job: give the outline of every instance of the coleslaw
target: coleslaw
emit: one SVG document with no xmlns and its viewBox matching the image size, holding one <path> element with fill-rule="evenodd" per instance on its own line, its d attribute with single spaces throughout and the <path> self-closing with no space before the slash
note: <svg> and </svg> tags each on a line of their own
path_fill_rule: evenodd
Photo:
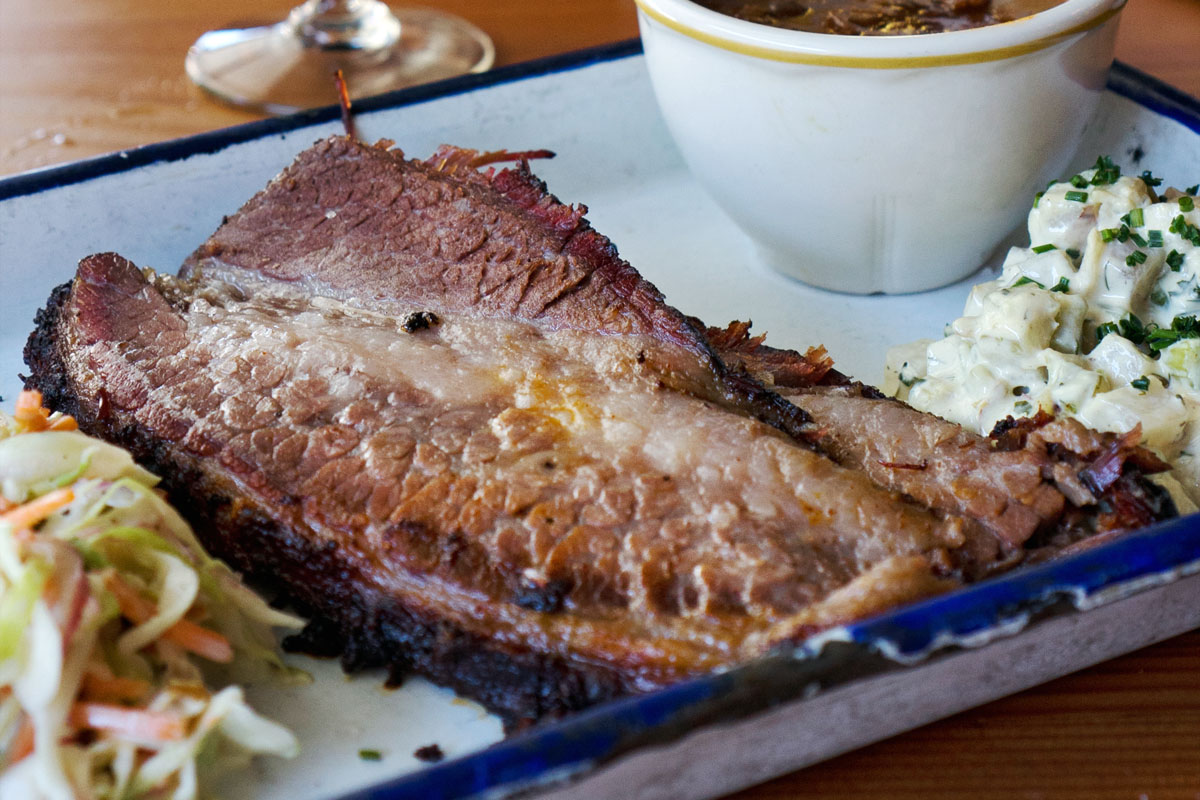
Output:
<svg viewBox="0 0 1200 800">
<path fill-rule="evenodd" d="M 198 796 L 201 766 L 223 769 L 259 753 L 293 757 L 298 745 L 290 731 L 252 711 L 235 682 L 214 690 L 206 680 L 219 665 L 222 678 L 248 675 L 247 669 L 294 676 L 280 660 L 272 628 L 299 628 L 301 620 L 270 608 L 223 563 L 208 556 L 182 518 L 153 490 L 158 478 L 135 464 L 128 452 L 78 432 L 73 418 L 45 411 L 38 392 L 24 392 L 11 419 L 0 412 L 0 748 L 0 797 L 58 800 L 158 797 L 184 800 Z"/>
</svg>

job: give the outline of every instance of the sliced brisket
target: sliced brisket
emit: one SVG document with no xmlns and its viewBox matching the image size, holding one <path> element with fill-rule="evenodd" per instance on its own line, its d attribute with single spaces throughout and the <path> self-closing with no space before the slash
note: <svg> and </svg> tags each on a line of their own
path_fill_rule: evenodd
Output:
<svg viewBox="0 0 1200 800">
<path fill-rule="evenodd" d="M 145 273 L 113 253 L 88 257 L 40 315 L 26 351 L 33 385 L 89 431 L 128 447 L 154 470 L 214 551 L 255 576 L 276 582 L 315 619 L 308 646 L 341 653 L 348 666 L 383 665 L 421 672 L 481 700 L 517 723 L 741 662 L 813 631 L 931 593 L 1020 558 L 1024 542 L 1036 532 L 1128 526 L 1098 506 L 1133 493 L 1152 516 L 1170 513 L 1140 476 L 1154 464 L 1104 436 L 1075 454 L 1069 435 L 1029 434 L 1007 450 L 852 386 L 818 387 L 841 379 L 824 360 L 768 349 L 736 332 L 714 337 L 668 305 L 573 208 L 561 204 L 523 167 L 478 173 L 476 154 L 447 148 L 427 162 L 407 161 L 395 150 L 334 137 L 309 149 L 189 258 L 180 279 Z M 855 422 L 865 402 L 874 403 L 869 426 Z"/>
</svg>

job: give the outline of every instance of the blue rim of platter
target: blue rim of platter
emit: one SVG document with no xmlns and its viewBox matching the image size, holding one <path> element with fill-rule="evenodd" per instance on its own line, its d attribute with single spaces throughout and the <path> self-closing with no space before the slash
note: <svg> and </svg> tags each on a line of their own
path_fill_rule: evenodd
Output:
<svg viewBox="0 0 1200 800">
<path fill-rule="evenodd" d="M 903 662 L 921 660 L 951 646 L 986 640 L 988 634 L 1014 624 L 1017 628 L 1200 571 L 1200 515 L 1195 513 L 1050 562 L 1028 567 L 931 599 L 897 609 L 820 637 L 825 646 L 803 645 L 724 672 L 691 680 L 652 693 L 621 699 L 506 739 L 482 751 L 344 795 L 345 800 L 455 799 L 562 783 L 585 774 L 643 746 L 673 742 L 701 724 L 745 718 L 819 690 L 847 684 L 865 676 L 902 668 Z M 152 164 L 216 152 L 236 144 L 336 120 L 341 109 L 330 106 L 0 179 L 0 200 L 18 197 Z M 354 103 L 356 114 L 394 108 L 642 54 L 640 41 L 634 39 L 390 93 Z M 1110 73 L 1107 89 L 1200 134 L 1200 100 L 1118 61 Z"/>
</svg>

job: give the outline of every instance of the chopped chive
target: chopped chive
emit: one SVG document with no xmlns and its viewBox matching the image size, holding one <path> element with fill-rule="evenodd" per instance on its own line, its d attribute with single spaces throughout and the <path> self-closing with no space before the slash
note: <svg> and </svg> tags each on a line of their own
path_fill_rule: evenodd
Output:
<svg viewBox="0 0 1200 800">
<path fill-rule="evenodd" d="M 1189 212 L 1193 210 L 1195 206 L 1193 197 L 1185 195 L 1180 197 L 1178 202 L 1180 210 L 1184 212 Z"/>
<path fill-rule="evenodd" d="M 381 761 L 383 756 L 381 751 L 374 749 L 359 749 L 358 754 L 359 758 L 365 761 Z"/>
<path fill-rule="evenodd" d="M 1146 339 L 1146 328 L 1138 317 L 1131 313 L 1121 319 L 1119 325 L 1120 331 L 1120 335 L 1135 344 L 1141 344 Z"/>
<path fill-rule="evenodd" d="M 1126 264 L 1129 266 L 1136 266 L 1144 263 L 1147 259 L 1147 255 L 1144 251 L 1138 250 L 1134 250 L 1126 259 Z"/>
<path fill-rule="evenodd" d="M 1119 229 L 1113 228 L 1106 228 L 1099 231 L 1100 236 L 1102 241 L 1107 243 L 1117 239 L 1120 232 Z"/>
<path fill-rule="evenodd" d="M 1195 339 L 1200 338 L 1200 317 L 1194 316 L 1179 315 L 1173 319 L 1170 328 L 1156 328 L 1149 333 L 1147 340 L 1150 348 L 1156 353 L 1183 339 Z"/>
<path fill-rule="evenodd" d="M 1056 284 L 1049 290 L 1052 292 L 1056 292 L 1065 293 L 1069 291 L 1070 282 L 1065 276 L 1060 278 Z"/>
<path fill-rule="evenodd" d="M 1173 249 L 1166 255 L 1166 262 L 1170 269 L 1175 272 L 1179 272 L 1181 269 L 1183 261 L 1183 254 Z"/>
<path fill-rule="evenodd" d="M 1166 305 L 1169 299 L 1167 294 L 1162 288 L 1156 288 L 1150 295 L 1149 299 L 1153 303 L 1161 307 Z"/>
<path fill-rule="evenodd" d="M 1133 209 L 1125 215 L 1121 216 L 1122 221 L 1131 227 L 1140 227 L 1144 225 L 1144 212 L 1142 208 L 1138 207 Z"/>
<path fill-rule="evenodd" d="M 1086 202 L 1088 198 L 1088 193 L 1079 191 L 1067 191 L 1064 196 L 1067 201 Z"/>
<path fill-rule="evenodd" d="M 1148 231 L 1147 237 L 1149 246 L 1159 248 L 1163 247 L 1163 232 L 1157 229 L 1153 229 Z"/>
<path fill-rule="evenodd" d="M 1040 191 L 1035 194 L 1033 202 L 1033 208 L 1038 208 L 1041 199 L 1044 195 L 1044 191 Z"/>
<path fill-rule="evenodd" d="M 1044 244 L 1037 246 L 1031 248 L 1033 253 L 1040 254 L 1058 249 L 1054 244 Z"/>
<path fill-rule="evenodd" d="M 1144 375 L 1130 382 L 1130 385 L 1134 388 L 1144 392 L 1148 390 L 1149 386 L 1149 379 Z"/>
<path fill-rule="evenodd" d="M 1113 232 L 1112 235 L 1107 241 L 1114 239 L 1122 243 L 1127 241 L 1130 239 L 1131 233 L 1128 225 L 1122 224 L 1119 229 L 1105 229 Z"/>
<path fill-rule="evenodd" d="M 1148 243 L 1146 239 L 1137 233 L 1131 232 L 1129 237 L 1137 246 L 1142 247 L 1147 247 Z"/>
<path fill-rule="evenodd" d="M 1093 166 L 1095 172 L 1091 180 L 1091 185 L 1104 185 L 1113 183 L 1119 179 L 1121 172 L 1120 168 L 1115 164 L 1109 156 L 1099 156 Z"/>
<path fill-rule="evenodd" d="M 1169 228 L 1169 232 L 1177 234 L 1186 240 L 1197 246 L 1200 246 L 1200 228 L 1191 224 L 1180 214 L 1175 217 L 1172 221 Z"/>
<path fill-rule="evenodd" d="M 1013 284 L 1013 288 L 1031 284 L 1035 285 L 1039 288 L 1044 289 L 1045 287 L 1043 284 L 1028 276 L 1022 276 Z"/>
<path fill-rule="evenodd" d="M 1074 187 L 1078 189 L 1086 188 L 1089 184 L 1089 181 L 1080 174 L 1076 174 L 1069 179 L 1069 183 Z"/>
<path fill-rule="evenodd" d="M 1148 170 L 1142 172 L 1140 177 L 1147 187 L 1153 188 L 1161 185 L 1162 179 L 1156 177 Z"/>
<path fill-rule="evenodd" d="M 1200 194 L 1200 183 L 1192 186 L 1185 189 L 1185 193 L 1189 195 L 1195 196 Z"/>
<path fill-rule="evenodd" d="M 1096 336 L 1098 342 L 1110 334 L 1117 333 L 1134 344 L 1140 344 L 1146 341 L 1148 332 L 1152 332 L 1157 328 L 1152 323 L 1148 330 L 1137 316 L 1131 313 L 1117 322 L 1108 322 L 1098 325 L 1096 329 Z"/>
</svg>

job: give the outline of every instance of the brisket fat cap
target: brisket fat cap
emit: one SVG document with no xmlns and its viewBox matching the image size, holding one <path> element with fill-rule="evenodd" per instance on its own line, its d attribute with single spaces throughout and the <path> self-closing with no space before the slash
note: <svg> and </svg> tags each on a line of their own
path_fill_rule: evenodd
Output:
<svg viewBox="0 0 1200 800">
<path fill-rule="evenodd" d="M 818 425 L 756 377 L 744 341 L 710 341 L 700 327 L 671 308 L 574 210 L 559 203 L 524 167 L 492 174 L 456 173 L 337 137 L 309 149 L 189 258 L 181 280 L 148 275 L 112 253 L 84 259 L 72 286 L 55 294 L 27 348 L 31 382 L 90 431 L 126 445 L 157 470 L 216 552 L 254 574 L 278 578 L 304 607 L 328 621 L 329 638 L 355 662 L 406 665 L 441 678 L 512 717 L 531 718 L 735 663 L 791 638 L 953 585 L 944 575 L 1009 562 L 1033 529 L 1053 527 L 1065 508 L 1091 520 L 1054 487 L 1056 460 L 1047 447 L 1013 449 L 1039 456 L 1022 473 L 1022 491 L 990 506 L 966 500 L 944 469 L 941 495 L 882 480 L 852 426 L 837 447 L 828 444 L 836 419 Z M 996 521 L 1028 508 L 1034 516 L 1008 530 Z M 945 453 L 928 445 L 922 458 L 935 461 Z"/>
</svg>

